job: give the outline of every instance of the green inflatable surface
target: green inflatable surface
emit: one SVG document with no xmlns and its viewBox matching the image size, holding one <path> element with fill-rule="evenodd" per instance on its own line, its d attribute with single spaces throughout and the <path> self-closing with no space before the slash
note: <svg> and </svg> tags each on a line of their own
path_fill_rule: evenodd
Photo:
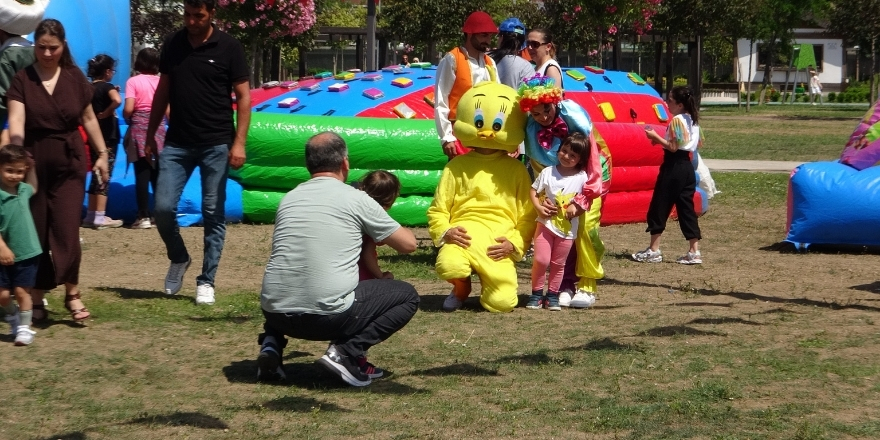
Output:
<svg viewBox="0 0 880 440">
<path fill-rule="evenodd" d="M 273 223 L 278 205 L 284 194 L 309 178 L 305 165 L 304 147 L 307 140 L 316 133 L 330 131 L 337 133 L 347 142 L 351 167 L 349 181 L 357 181 L 370 171 L 380 169 L 392 171 L 401 181 L 401 196 L 388 213 L 397 221 L 408 226 L 427 224 L 426 212 L 433 198 L 433 194 L 447 160 L 440 147 L 433 120 L 419 120 L 283 115 L 277 114 L 253 113 L 248 135 L 247 146 L 247 163 L 240 169 L 231 172 L 231 176 L 243 185 L 243 212 L 246 219 L 254 222 Z"/>
</svg>

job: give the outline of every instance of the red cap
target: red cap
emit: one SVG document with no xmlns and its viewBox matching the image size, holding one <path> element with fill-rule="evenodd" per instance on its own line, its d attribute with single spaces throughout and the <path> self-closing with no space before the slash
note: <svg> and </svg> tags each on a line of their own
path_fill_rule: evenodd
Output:
<svg viewBox="0 0 880 440">
<path fill-rule="evenodd" d="M 498 28 L 489 14 L 483 11 L 476 11 L 469 15 L 463 26 L 462 31 L 467 34 L 490 33 L 497 33 L 499 32 Z"/>
</svg>

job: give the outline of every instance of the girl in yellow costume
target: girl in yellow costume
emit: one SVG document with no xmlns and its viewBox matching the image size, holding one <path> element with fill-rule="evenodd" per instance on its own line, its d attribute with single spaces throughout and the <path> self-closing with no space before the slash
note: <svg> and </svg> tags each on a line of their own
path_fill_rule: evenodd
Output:
<svg viewBox="0 0 880 440">
<path fill-rule="evenodd" d="M 603 200 L 610 186 L 611 176 L 611 155 L 601 138 L 594 130 L 589 117 L 582 107 L 572 101 L 563 99 L 562 90 L 556 87 L 553 79 L 538 74 L 522 83 L 519 89 L 520 107 L 529 115 L 526 127 L 525 147 L 534 171 L 538 174 L 544 167 L 558 165 L 557 153 L 562 142 L 569 134 L 580 133 L 590 138 L 590 159 L 585 169 L 589 178 L 581 193 L 571 201 L 577 207 L 580 220 L 574 246 L 566 264 L 559 300 L 559 305 L 580 308 L 593 306 L 597 290 L 597 280 L 605 276 L 601 263 L 605 248 L 598 234 Z M 557 211 L 556 205 L 548 202 L 546 206 L 552 216 Z"/>
<path fill-rule="evenodd" d="M 529 197 L 531 180 L 523 164 L 509 156 L 523 140 L 525 116 L 519 107 L 515 89 L 493 82 L 482 82 L 460 97 L 457 109 L 458 116 L 453 128 L 456 138 L 472 150 L 449 161 L 443 170 L 433 202 L 428 211 L 429 232 L 436 246 L 441 247 L 435 265 L 439 276 L 454 285 L 442 308 L 447 311 L 458 310 L 471 291 L 470 274 L 475 271 L 480 278 L 482 288 L 480 303 L 487 310 L 494 312 L 509 312 L 518 305 L 516 262 L 522 259 L 534 233 L 536 215 Z"/>
</svg>

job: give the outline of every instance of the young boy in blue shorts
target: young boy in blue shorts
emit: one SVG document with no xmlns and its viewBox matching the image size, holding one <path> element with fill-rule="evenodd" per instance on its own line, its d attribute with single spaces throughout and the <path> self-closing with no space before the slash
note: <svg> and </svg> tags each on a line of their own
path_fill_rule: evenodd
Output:
<svg viewBox="0 0 880 440">
<path fill-rule="evenodd" d="M 0 305 L 5 313 L 5 320 L 11 325 L 11 334 L 15 336 L 15 346 L 25 346 L 32 343 L 36 332 L 30 329 L 32 318 L 32 303 L 30 292 L 35 283 L 39 255 L 43 254 L 29 206 L 29 200 L 36 191 L 37 181 L 33 161 L 22 146 L 10 144 L 0 148 Z M 11 296 L 13 291 L 18 306 L 13 302 Z"/>
</svg>

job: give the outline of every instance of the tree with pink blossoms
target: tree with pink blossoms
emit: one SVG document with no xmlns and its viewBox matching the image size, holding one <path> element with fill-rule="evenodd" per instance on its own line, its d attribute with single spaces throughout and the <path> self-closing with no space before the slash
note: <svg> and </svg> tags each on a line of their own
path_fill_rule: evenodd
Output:
<svg viewBox="0 0 880 440">
<path fill-rule="evenodd" d="M 310 30 L 316 21 L 314 0 L 218 0 L 216 15 L 218 26 L 244 43 L 259 42 L 267 42 L 292 37 L 296 37 Z"/>
<path fill-rule="evenodd" d="M 288 48 L 309 47 L 316 36 L 314 28 L 316 22 L 315 5 L 314 0 L 218 0 L 216 15 L 216 22 L 219 28 L 231 34 L 250 49 L 253 64 L 252 85 L 257 86 L 265 79 L 278 76 L 277 66 L 273 66 L 273 73 L 263 67 L 268 63 L 275 63 L 279 60 L 282 47 Z"/>
<path fill-rule="evenodd" d="M 601 65 L 603 52 L 610 49 L 624 39 L 649 32 L 653 27 L 653 18 L 661 5 L 662 0 L 551 0 L 543 2 L 548 15 L 556 18 L 551 28 L 556 32 L 557 38 L 562 46 L 590 56 L 593 63 Z"/>
</svg>

